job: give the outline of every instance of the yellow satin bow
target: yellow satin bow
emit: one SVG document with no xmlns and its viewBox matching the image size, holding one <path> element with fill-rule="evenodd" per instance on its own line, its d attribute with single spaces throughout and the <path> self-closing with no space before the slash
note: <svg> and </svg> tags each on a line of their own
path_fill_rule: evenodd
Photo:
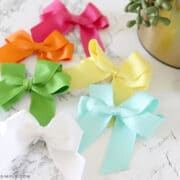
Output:
<svg viewBox="0 0 180 180">
<path fill-rule="evenodd" d="M 72 77 L 70 90 L 76 89 L 83 88 L 93 83 L 97 83 L 110 78 L 112 79 L 112 82 L 114 94 L 114 101 L 115 105 L 121 104 L 120 103 L 133 95 L 133 91 L 138 90 L 143 90 L 147 89 L 149 84 L 151 73 L 150 66 L 139 53 L 135 52 L 131 54 L 127 60 L 119 67 L 115 66 L 106 56 L 100 47 L 95 39 L 92 39 L 89 43 L 89 49 L 90 57 L 87 58 L 81 61 L 82 62 L 78 65 L 67 69 L 64 71 Z"/>
</svg>

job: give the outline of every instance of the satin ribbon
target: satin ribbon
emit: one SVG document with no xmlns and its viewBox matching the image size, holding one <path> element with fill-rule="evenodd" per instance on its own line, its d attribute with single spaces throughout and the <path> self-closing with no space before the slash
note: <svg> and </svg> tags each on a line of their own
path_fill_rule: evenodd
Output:
<svg viewBox="0 0 180 180">
<path fill-rule="evenodd" d="M 40 125 L 45 126 L 50 122 L 55 113 L 55 103 L 53 95 L 59 93 L 63 93 L 69 88 L 70 82 L 70 77 L 66 74 L 62 72 L 62 65 L 52 62 L 40 60 L 36 63 L 35 73 L 33 77 L 28 79 L 26 77 L 25 65 L 23 64 L 5 63 L 1 65 L 2 79 L 0 82 L 0 105 L 4 110 L 8 110 L 28 91 L 31 95 L 31 100 L 30 111 L 36 118 L 40 124 Z"/>
<path fill-rule="evenodd" d="M 81 180 L 82 175 L 85 161 L 83 157 L 77 152 L 82 135 L 82 131 L 72 117 L 67 115 L 56 115 L 52 120 L 47 127 L 41 127 L 32 115 L 24 110 L 21 110 L 12 116 L 6 121 L 7 125 L 7 130 L 4 136 L 0 137 L 0 157 L 1 161 L 0 164 L 3 169 L 7 167 L 11 164 L 13 159 L 20 155 L 24 155 L 28 153 L 28 149 L 31 144 L 35 144 L 39 140 L 45 141 L 49 156 L 53 161 L 56 167 L 59 171 L 59 175 L 61 175 L 63 180 Z"/>
<path fill-rule="evenodd" d="M 22 30 L 14 33 L 7 37 L 6 40 L 7 44 L 1 47 L 0 50 L 0 62 L 17 62 L 21 61 L 25 58 L 33 54 L 37 54 L 39 59 L 46 59 L 54 61 L 65 60 L 69 60 L 72 58 L 73 48 L 73 44 L 68 41 L 62 34 L 57 31 L 54 31 L 46 37 L 43 42 L 38 43 L 33 41 L 28 33 Z"/>
<path fill-rule="evenodd" d="M 78 107 L 78 122 L 80 126 L 84 133 L 82 139 L 79 150 L 81 152 L 85 150 L 90 145 L 104 132 L 108 124 L 113 117 L 115 119 L 115 123 L 112 129 L 112 133 L 110 141 L 108 146 L 107 151 L 103 164 L 102 169 L 102 173 L 112 173 L 121 170 L 126 170 L 129 166 L 130 160 L 132 156 L 133 151 L 137 135 L 138 136 L 149 137 L 159 125 L 163 119 L 162 115 L 154 114 L 158 104 L 158 100 L 146 93 L 142 92 L 135 95 L 120 105 L 114 107 L 113 98 L 113 93 L 111 85 L 91 85 L 90 88 L 90 96 L 85 96 L 81 97 Z"/>
<path fill-rule="evenodd" d="M 103 81 L 107 79 L 112 79 L 112 83 L 114 94 L 114 101 L 116 105 L 122 102 L 131 96 L 135 90 L 143 90 L 147 89 L 150 81 L 151 71 L 150 66 L 139 53 L 135 52 L 130 55 L 126 61 L 119 67 L 115 66 L 107 57 L 99 46 L 96 40 L 91 40 L 89 43 L 89 47 L 90 57 L 83 60 L 81 62 L 79 65 L 63 70 L 72 77 L 70 89 L 72 90 L 86 87 L 91 84 Z"/>
<path fill-rule="evenodd" d="M 98 30 L 107 28 L 109 26 L 107 18 L 91 3 L 89 3 L 84 11 L 79 15 L 75 15 L 71 14 L 61 1 L 57 0 L 54 0 L 50 5 L 45 8 L 42 15 L 41 16 L 41 22 L 32 28 L 31 31 L 34 40 L 37 41 L 41 41 L 48 36 L 49 33 L 56 29 L 63 33 L 64 34 L 66 34 L 73 30 L 76 25 L 78 25 L 80 30 L 80 36 L 83 47 L 85 52 L 87 56 L 89 56 L 88 47 L 89 40 L 93 38 L 97 40 L 103 50 L 104 48 L 103 44 L 98 33 Z"/>
</svg>

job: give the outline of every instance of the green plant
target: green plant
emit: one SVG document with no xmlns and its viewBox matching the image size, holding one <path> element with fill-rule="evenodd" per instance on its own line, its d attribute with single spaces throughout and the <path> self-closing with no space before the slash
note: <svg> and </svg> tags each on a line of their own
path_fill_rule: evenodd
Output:
<svg viewBox="0 0 180 180">
<path fill-rule="evenodd" d="M 158 25 L 156 24 L 160 22 L 164 24 L 164 25 L 168 25 L 171 23 L 170 19 L 160 16 L 160 11 L 163 9 L 169 11 L 172 9 L 171 2 L 173 0 L 130 0 L 130 2 L 126 5 L 125 10 L 126 12 L 135 13 L 137 14 L 137 16 L 135 20 L 132 20 L 128 21 L 127 26 L 127 27 L 131 27 L 137 24 L 138 27 L 140 27 L 140 25 L 144 25 L 148 27 L 149 26 L 153 26 Z"/>
</svg>

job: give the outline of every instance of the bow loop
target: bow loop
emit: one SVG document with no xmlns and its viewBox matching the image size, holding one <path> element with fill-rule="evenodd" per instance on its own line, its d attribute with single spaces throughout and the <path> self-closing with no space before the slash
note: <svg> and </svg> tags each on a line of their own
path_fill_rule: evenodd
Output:
<svg viewBox="0 0 180 180">
<path fill-rule="evenodd" d="M 114 172 L 120 170 L 124 170 L 128 168 L 132 154 L 137 134 L 138 135 L 144 137 L 148 137 L 155 131 L 162 121 L 163 117 L 158 114 L 154 114 L 157 107 L 158 101 L 157 99 L 151 96 L 146 93 L 140 93 L 132 97 L 123 103 L 117 106 L 110 106 L 108 101 L 109 97 L 114 98 L 112 97 L 113 91 L 111 85 L 94 85 L 90 87 L 90 95 L 94 95 L 89 97 L 81 97 L 78 107 L 78 122 L 80 126 L 84 132 L 79 151 L 83 151 L 99 137 L 107 127 L 108 124 L 113 117 L 115 122 L 112 130 L 112 134 L 108 148 L 103 165 L 102 169 L 103 173 L 109 173 Z M 101 96 L 101 92 L 102 88 L 104 91 Z M 95 98 L 94 94 L 98 94 Z M 109 91 L 110 97 L 108 94 Z M 101 97 L 97 96 L 100 95 Z"/>
<path fill-rule="evenodd" d="M 1 67 L 1 69 L 2 79 L 6 79 L 5 80 L 9 78 L 10 76 L 13 77 L 19 78 L 22 79 L 26 78 L 26 72 L 25 65 L 23 64 L 7 63 L 3 63 Z"/>
<path fill-rule="evenodd" d="M 2 82 L 8 86 L 13 86 L 18 87 L 22 86 L 23 82 L 23 79 L 17 77 L 7 76 L 6 76 Z"/>
<path fill-rule="evenodd" d="M 104 102 L 99 100 L 97 101 L 96 99 L 92 98 L 87 98 L 87 104 L 84 105 L 86 106 L 88 111 L 94 113 L 110 114 L 111 116 L 110 112 L 111 112 L 110 108 L 111 110 L 111 107 L 107 106 Z"/>
<path fill-rule="evenodd" d="M 23 30 L 20 30 L 16 32 L 7 36 L 6 39 L 5 39 L 7 43 L 12 43 L 17 41 L 24 42 L 29 42 L 29 43 L 33 42 L 31 37 L 30 37 L 28 33 Z"/>
<path fill-rule="evenodd" d="M 42 52 L 46 50 L 46 47 L 42 44 L 44 43 L 40 43 L 34 42 L 33 44 L 32 42 L 32 47 L 35 52 Z"/>
<path fill-rule="evenodd" d="M 6 38 L 7 44 L 0 48 L 0 62 L 18 62 L 29 56 L 33 54 L 37 54 L 40 59 L 46 59 L 55 61 L 62 60 L 67 60 L 71 59 L 73 50 L 73 44 L 68 41 L 64 36 L 57 31 L 54 31 L 45 38 L 43 42 L 34 42 L 32 39 L 29 34 L 24 31 L 21 30 L 11 35 Z"/>
<path fill-rule="evenodd" d="M 136 52 L 136 53 L 131 54 L 125 62 L 126 63 L 123 63 L 119 70 L 120 71 L 121 71 L 126 81 L 126 84 L 130 87 L 139 89 L 144 90 L 148 88 L 151 74 L 150 69 L 150 65 L 145 61 L 144 61 L 142 56 Z"/>
<path fill-rule="evenodd" d="M 102 15 L 102 14 L 99 10 L 94 4 L 90 3 L 89 3 L 84 11 L 84 12 L 79 16 L 84 17 L 86 18 L 86 22 L 89 22 L 86 24 L 92 25 L 90 26 L 100 30 L 101 29 L 109 28 L 107 27 L 109 26 L 107 17 Z"/>
<path fill-rule="evenodd" d="M 42 83 L 40 84 L 45 84 L 50 80 L 51 80 L 56 73 L 57 72 L 61 72 L 62 70 L 62 65 L 60 64 L 50 62 L 50 61 L 41 60 L 36 64 L 35 69 L 34 82 L 35 84 Z"/>
<path fill-rule="evenodd" d="M 98 33 L 98 30 L 107 28 L 109 25 L 107 18 L 91 3 L 89 3 L 83 12 L 79 15 L 75 15 L 69 12 L 69 11 L 60 0 L 54 0 L 54 2 L 53 2 L 43 10 L 43 14 L 41 16 L 41 22 L 35 26 L 31 29 L 32 35 L 34 40 L 39 42 L 40 41 L 44 40 L 48 35 L 50 33 L 54 30 L 57 29 L 64 34 L 66 34 L 73 30 L 76 25 L 78 25 L 80 29 L 80 35 L 83 46 L 84 49 L 87 56 L 89 56 L 88 47 L 89 40 L 95 38 L 99 43 L 103 50 L 104 49 L 103 45 Z M 43 31 L 43 33 L 40 32 Z"/>
<path fill-rule="evenodd" d="M 107 57 L 104 53 L 103 51 L 96 40 L 94 39 L 92 39 L 89 43 L 89 48 L 90 56 L 92 59 L 92 60 L 98 68 L 102 71 L 111 75 L 115 73 L 116 74 L 118 74 L 118 68 L 114 65 L 112 63 Z"/>
</svg>

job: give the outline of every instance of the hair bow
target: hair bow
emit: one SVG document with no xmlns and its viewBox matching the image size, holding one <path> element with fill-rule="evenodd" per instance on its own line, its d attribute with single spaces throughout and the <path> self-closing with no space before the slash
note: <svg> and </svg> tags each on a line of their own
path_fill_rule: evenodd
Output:
<svg viewBox="0 0 180 180">
<path fill-rule="evenodd" d="M 149 137 L 159 125 L 162 121 L 163 117 L 154 113 L 156 109 L 158 104 L 158 100 L 144 92 L 137 94 L 126 101 L 120 105 L 114 107 L 113 98 L 113 93 L 111 85 L 94 85 L 90 87 L 90 96 L 85 96 L 81 97 L 78 107 L 78 122 L 80 126 L 84 132 L 81 142 L 80 147 L 80 152 L 84 151 L 88 146 L 96 140 L 103 132 L 112 118 L 115 118 L 115 123 L 112 129 L 112 133 L 109 145 L 108 146 L 106 156 L 103 164 L 102 171 L 104 173 L 111 173 L 120 170 L 124 170 L 128 168 L 137 136 Z"/>
<path fill-rule="evenodd" d="M 149 65 L 140 54 L 136 52 L 132 53 L 126 61 L 119 67 L 115 66 L 106 56 L 102 50 L 99 46 L 96 40 L 91 40 L 89 43 L 89 47 L 90 57 L 84 60 L 77 66 L 66 69 L 64 71 L 72 77 L 70 89 L 77 89 L 81 88 L 86 87 L 90 84 L 100 82 L 106 79 L 110 78 L 112 79 L 112 83 L 114 94 L 114 101 L 116 105 L 120 103 L 128 98 L 133 95 L 133 90 L 143 90 L 147 89 L 150 81 L 151 70 Z"/>
<path fill-rule="evenodd" d="M 70 77 L 66 74 L 62 72 L 62 65 L 52 62 L 47 61 L 39 60 L 36 65 L 35 72 L 34 76 L 29 79 L 26 78 L 25 65 L 23 64 L 6 63 L 2 64 L 1 71 L 2 75 L 2 79 L 0 82 L 0 105 L 3 109 L 8 110 L 22 97 L 25 92 L 29 92 L 31 95 L 31 100 L 30 111 L 37 119 L 41 126 L 45 126 L 48 124 L 55 113 L 55 103 L 53 95 L 58 93 L 62 93 L 66 91 L 69 87 L 70 81 Z"/>
<path fill-rule="evenodd" d="M 68 41 L 62 34 L 57 31 L 53 31 L 43 42 L 38 43 L 33 41 L 28 33 L 22 30 L 20 31 L 15 32 L 17 33 L 12 34 L 6 38 L 6 40 L 7 44 L 1 47 L 0 50 L 0 62 L 17 62 L 21 61 L 25 58 L 33 54 L 37 54 L 39 59 L 46 59 L 55 61 L 62 60 L 70 60 L 72 56 L 73 50 L 73 44 Z"/>
<path fill-rule="evenodd" d="M 8 167 L 12 160 L 17 156 L 26 154 L 28 152 L 28 148 L 31 144 L 35 143 L 39 140 L 45 141 L 48 152 L 50 157 L 53 161 L 56 167 L 60 172 L 64 178 L 62 179 L 71 180 L 81 180 L 82 175 L 85 161 L 83 157 L 77 152 L 82 134 L 82 132 L 75 121 L 69 116 L 61 113 L 60 117 L 56 115 L 48 125 L 49 126 L 43 127 L 39 126 L 39 125 L 33 116 L 25 110 L 21 110 L 12 116 L 6 121 L 7 125 L 7 130 L 5 134 L 0 138 L 0 147 L 1 145 L 0 152 L 1 161 L 0 163 L 4 168 Z M 2 156 L 6 156 L 6 158 L 2 158 Z"/>
<path fill-rule="evenodd" d="M 86 8 L 79 16 L 71 14 L 61 1 L 57 0 L 53 0 L 55 1 L 52 3 L 44 9 L 43 13 L 41 16 L 41 22 L 37 25 L 31 29 L 32 35 L 34 40 L 38 41 L 42 41 L 49 33 L 56 29 L 65 34 L 69 33 L 77 25 L 79 26 L 80 30 L 80 35 L 84 50 L 87 56 L 89 56 L 88 47 L 89 40 L 93 38 L 97 40 L 102 48 L 104 49 L 103 44 L 99 36 L 98 31 L 98 30 L 107 28 L 109 26 L 107 18 L 91 3 L 88 4 Z"/>
</svg>

